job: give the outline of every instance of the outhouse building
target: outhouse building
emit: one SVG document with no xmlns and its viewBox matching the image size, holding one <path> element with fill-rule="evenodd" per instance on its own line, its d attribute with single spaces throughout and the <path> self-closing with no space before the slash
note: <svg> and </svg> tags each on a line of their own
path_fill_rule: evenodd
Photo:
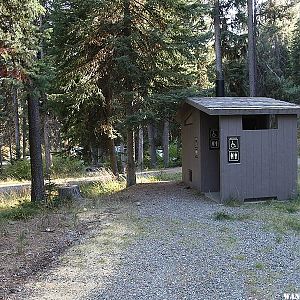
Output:
<svg viewBox="0 0 300 300">
<path fill-rule="evenodd" d="M 237 199 L 243 201 L 252 201 L 265 200 L 270 198 L 282 200 L 294 197 L 297 192 L 297 117 L 300 113 L 300 106 L 290 103 L 267 98 L 245 98 L 229 97 L 199 98 L 195 97 L 187 99 L 179 111 L 178 116 L 182 126 L 182 163 L 183 181 L 188 185 L 204 193 L 209 197 L 220 202 L 232 199 Z"/>
</svg>

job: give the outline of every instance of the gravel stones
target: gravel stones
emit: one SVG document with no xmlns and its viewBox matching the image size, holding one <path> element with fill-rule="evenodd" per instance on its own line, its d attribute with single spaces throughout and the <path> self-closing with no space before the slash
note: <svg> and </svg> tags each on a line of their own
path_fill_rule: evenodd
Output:
<svg viewBox="0 0 300 300">
<path fill-rule="evenodd" d="M 38 283 L 33 282 L 28 285 L 31 296 L 21 299 L 42 300 L 151 300 L 201 300 L 220 299 L 225 300 L 284 299 L 284 293 L 300 293 L 300 236 L 293 231 L 280 232 L 269 226 L 268 221 L 274 217 L 271 208 L 264 209 L 256 204 L 238 207 L 228 207 L 211 202 L 192 189 L 186 189 L 183 184 L 173 183 L 140 184 L 125 191 L 121 195 L 124 200 L 119 201 L 126 209 L 116 214 L 110 213 L 111 218 L 107 220 L 106 226 L 98 226 L 91 238 L 87 238 L 79 245 L 68 250 L 61 259 L 61 263 Z M 213 217 L 219 212 L 223 212 L 233 217 L 227 220 L 217 220 Z M 292 215 L 299 218 L 299 212 Z"/>
<path fill-rule="evenodd" d="M 300 292 L 300 267 L 299 249 L 300 241 L 299 236 L 292 233 L 282 235 L 279 242 L 277 238 L 278 234 L 270 230 L 265 230 L 263 212 L 255 205 L 246 209 L 243 207 L 224 207 L 208 201 L 191 190 L 184 189 L 184 185 L 172 183 L 161 183 L 136 187 L 133 201 L 141 202 L 137 208 L 139 217 L 138 221 L 143 228 L 142 232 L 123 254 L 125 258 L 112 278 L 107 278 L 107 282 L 100 288 L 92 293 L 88 299 L 110 299 L 138 300 L 189 299 L 202 300 L 217 299 L 283 299 L 283 293 Z M 244 214 L 246 210 L 248 217 L 243 220 L 215 221 L 212 216 L 219 209 L 233 215 Z"/>
</svg>

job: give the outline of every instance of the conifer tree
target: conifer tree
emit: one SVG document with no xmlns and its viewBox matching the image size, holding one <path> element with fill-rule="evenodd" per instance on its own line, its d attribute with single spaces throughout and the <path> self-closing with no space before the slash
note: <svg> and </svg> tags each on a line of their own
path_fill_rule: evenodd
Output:
<svg viewBox="0 0 300 300">
<path fill-rule="evenodd" d="M 17 0 L 11 1 L 0 1 L 0 48 L 1 54 L 0 65 L 1 81 L 13 80 L 21 82 L 28 95 L 28 115 L 29 115 L 31 170 L 32 179 L 31 196 L 31 201 L 40 201 L 44 199 L 44 186 L 42 158 L 40 139 L 39 100 L 35 94 L 35 88 L 32 88 L 32 84 L 37 75 L 35 61 L 37 56 L 39 43 L 39 34 L 36 22 L 39 17 L 44 11 L 38 0 L 27 0 L 23 1 Z M 17 143 L 17 157 L 19 157 L 19 140 Z"/>
<path fill-rule="evenodd" d="M 299 87 L 300 85 L 300 18 L 299 18 L 295 29 L 293 33 L 292 52 L 291 50 L 292 58 L 292 72 L 294 81 Z"/>
<path fill-rule="evenodd" d="M 54 42 L 57 49 L 55 56 L 58 60 L 58 65 L 62 75 L 60 82 L 65 91 L 73 96 L 73 107 L 80 107 L 85 102 L 91 102 L 95 97 L 95 93 L 99 93 L 98 101 L 102 111 L 98 117 L 108 116 L 101 122 L 103 127 L 108 128 L 118 123 L 126 126 L 127 153 L 128 162 L 127 171 L 127 186 L 135 184 L 135 165 L 133 157 L 133 130 L 139 126 L 138 114 L 148 97 L 156 93 L 164 93 L 180 86 L 192 84 L 195 73 L 190 65 L 196 62 L 194 54 L 201 40 L 203 24 L 201 17 L 203 6 L 196 1 L 186 2 L 181 0 L 169 1 L 158 1 L 151 0 L 135 1 L 131 0 L 95 1 L 82 2 L 77 0 L 55 0 L 54 5 Z M 113 118 L 116 122 L 111 122 Z"/>
</svg>

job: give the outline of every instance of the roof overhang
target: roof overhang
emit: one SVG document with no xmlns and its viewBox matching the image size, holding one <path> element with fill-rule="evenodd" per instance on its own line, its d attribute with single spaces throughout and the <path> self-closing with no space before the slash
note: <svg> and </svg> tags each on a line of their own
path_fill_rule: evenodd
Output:
<svg viewBox="0 0 300 300">
<path fill-rule="evenodd" d="M 271 98 L 251 97 L 191 97 L 186 99 L 186 103 L 210 115 L 241 115 L 264 114 L 291 114 L 300 115 L 300 106 L 295 104 L 283 101 L 276 100 Z"/>
</svg>

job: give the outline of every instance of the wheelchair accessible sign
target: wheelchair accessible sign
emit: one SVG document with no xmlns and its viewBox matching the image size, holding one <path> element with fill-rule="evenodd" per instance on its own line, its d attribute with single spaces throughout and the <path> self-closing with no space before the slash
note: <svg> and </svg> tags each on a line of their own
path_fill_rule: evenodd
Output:
<svg viewBox="0 0 300 300">
<path fill-rule="evenodd" d="M 238 136 L 231 136 L 227 138 L 228 152 L 228 163 L 240 163 L 240 137 Z"/>
</svg>

